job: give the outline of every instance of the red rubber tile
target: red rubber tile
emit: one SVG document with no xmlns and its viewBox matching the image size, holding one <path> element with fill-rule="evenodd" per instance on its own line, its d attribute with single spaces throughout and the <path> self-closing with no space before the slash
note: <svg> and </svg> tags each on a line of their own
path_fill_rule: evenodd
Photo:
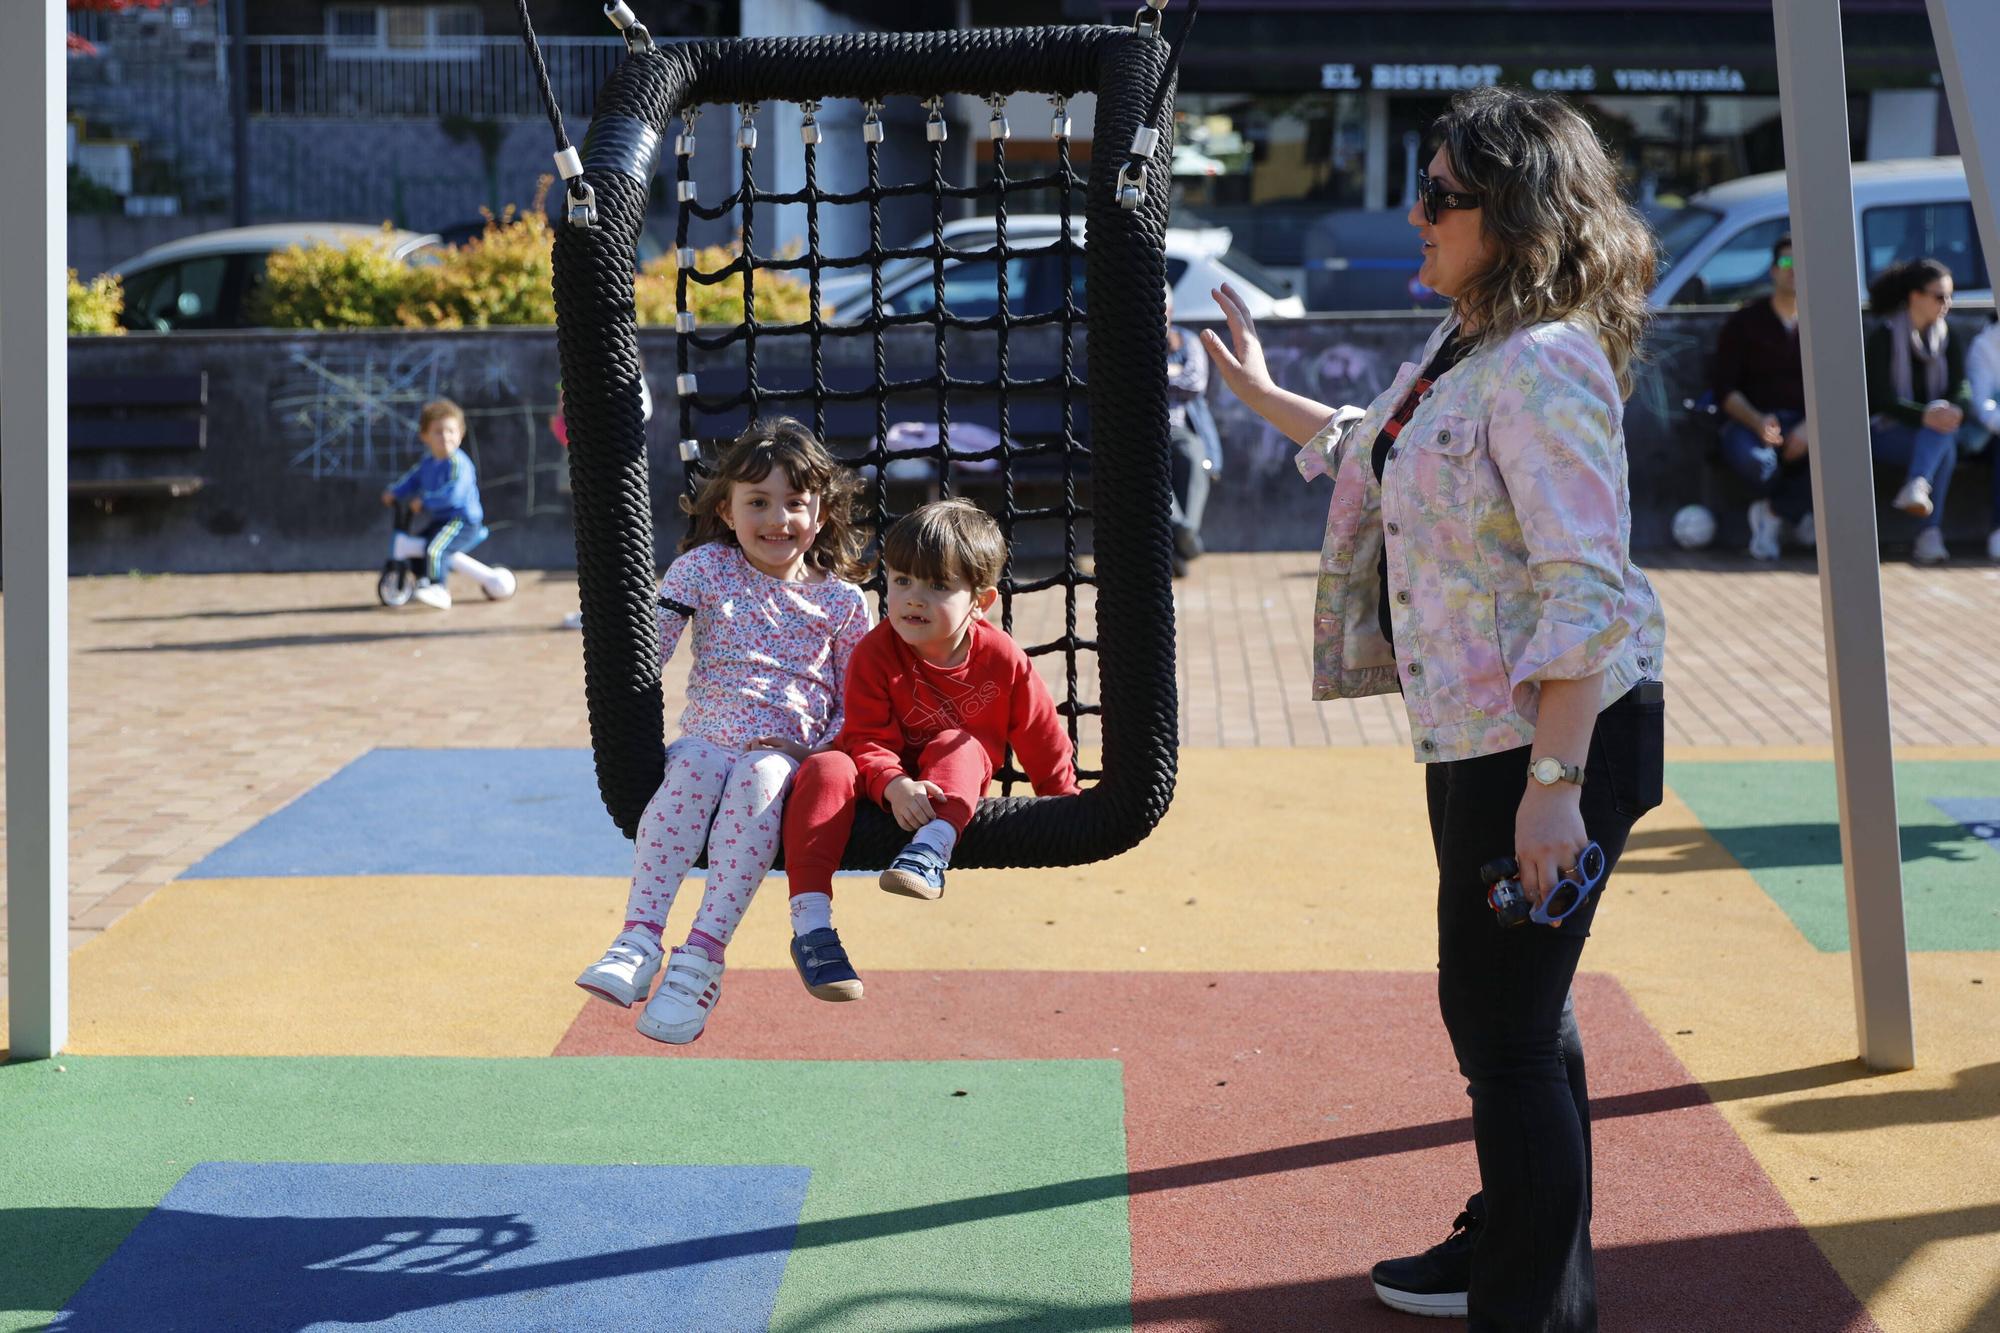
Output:
<svg viewBox="0 0 2000 1333">
<path fill-rule="evenodd" d="M 589 1003 L 554 1052 L 752 1059 L 1115 1059 L 1124 1063 L 1136 1327 L 1192 1330 L 1407 1330 L 1427 1326 L 1379 1306 L 1366 1276 L 1371 1262 L 1438 1241 L 1477 1179 L 1464 1091 L 1438 1017 L 1431 973 L 866 973 L 867 999 L 838 1005 L 812 1001 L 790 972 L 731 972 L 713 1025 L 695 1047 L 670 1049 L 636 1035 L 631 1012 Z M 1586 975 L 1577 988 L 1594 1095 L 1597 1180 L 1594 1229 L 1604 1327 L 1615 1330 L 1807 1329 L 1851 1333 L 1877 1329 L 1731 1129 L 1612 979 Z"/>
</svg>

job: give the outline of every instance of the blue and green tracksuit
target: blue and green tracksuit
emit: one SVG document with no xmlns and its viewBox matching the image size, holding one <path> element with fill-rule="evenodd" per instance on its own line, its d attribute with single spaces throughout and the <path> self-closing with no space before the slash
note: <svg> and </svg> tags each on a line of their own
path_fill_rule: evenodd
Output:
<svg viewBox="0 0 2000 1333">
<path fill-rule="evenodd" d="M 398 500 L 420 499 L 422 504 L 420 536 L 426 543 L 426 577 L 433 583 L 444 584 L 450 556 L 473 549 L 489 535 L 485 526 L 474 464 L 462 450 L 455 450 L 442 460 L 428 455 L 388 488 Z"/>
</svg>

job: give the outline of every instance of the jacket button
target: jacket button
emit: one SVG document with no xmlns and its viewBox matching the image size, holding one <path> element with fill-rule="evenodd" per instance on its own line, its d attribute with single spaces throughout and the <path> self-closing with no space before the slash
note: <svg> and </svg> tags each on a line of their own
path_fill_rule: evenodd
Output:
<svg viewBox="0 0 2000 1333">
<path fill-rule="evenodd" d="M 1427 752 L 1433 751 L 1435 748 L 1434 742 L 1429 739 L 1425 739 L 1420 742 L 1420 748 Z"/>
<path fill-rule="evenodd" d="M 1641 669 L 1650 667 L 1650 660 L 1647 656 L 1642 656 L 1637 659 L 1637 664 Z"/>
<path fill-rule="evenodd" d="M 1451 438 L 1451 434 L 1449 430 L 1441 430 L 1438 438 L 1440 445 L 1449 445 Z"/>
<path fill-rule="evenodd" d="M 1392 521 L 1386 525 L 1387 532 L 1392 535 L 1399 535 L 1400 531 L 1400 526 Z"/>
<path fill-rule="evenodd" d="M 1409 665 L 1408 672 L 1413 679 L 1422 676 L 1422 668 L 1421 663 L 1413 662 Z"/>
<path fill-rule="evenodd" d="M 1405 591 L 1399 591 L 1396 595 L 1396 599 L 1398 603 L 1407 605 L 1411 599 L 1407 590 Z M 1640 665 L 1644 666 L 1644 661 L 1642 658 Z"/>
</svg>

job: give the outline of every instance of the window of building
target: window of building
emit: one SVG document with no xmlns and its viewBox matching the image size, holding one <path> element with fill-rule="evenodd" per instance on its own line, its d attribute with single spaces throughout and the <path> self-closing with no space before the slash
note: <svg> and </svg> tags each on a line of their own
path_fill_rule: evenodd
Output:
<svg viewBox="0 0 2000 1333">
<path fill-rule="evenodd" d="M 483 30 L 479 7 L 468 4 L 388 4 L 346 3 L 330 6 L 326 12 L 328 40 L 335 56 L 351 58 L 392 56 L 405 57 L 433 56 L 472 46 Z"/>
</svg>

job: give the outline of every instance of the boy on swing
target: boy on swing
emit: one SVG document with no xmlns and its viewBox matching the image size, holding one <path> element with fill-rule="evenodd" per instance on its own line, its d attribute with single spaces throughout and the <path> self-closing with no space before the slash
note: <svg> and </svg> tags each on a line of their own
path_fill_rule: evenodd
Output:
<svg viewBox="0 0 2000 1333">
<path fill-rule="evenodd" d="M 792 957 L 810 994 L 829 1001 L 861 998 L 861 985 L 831 924 L 831 882 L 846 847 L 858 799 L 883 805 L 913 838 L 879 879 L 883 890 L 929 900 L 940 898 L 953 850 L 1010 745 L 1038 796 L 1072 795 L 1078 791 L 1071 748 L 1051 696 L 1018 644 L 985 618 L 995 600 L 1007 549 L 997 523 L 969 501 L 955 499 L 929 503 L 890 526 L 881 543 L 886 589 L 882 619 L 853 650 L 845 688 L 845 722 L 831 747 L 804 760 L 785 808 L 784 839 L 793 928 Z"/>
</svg>

